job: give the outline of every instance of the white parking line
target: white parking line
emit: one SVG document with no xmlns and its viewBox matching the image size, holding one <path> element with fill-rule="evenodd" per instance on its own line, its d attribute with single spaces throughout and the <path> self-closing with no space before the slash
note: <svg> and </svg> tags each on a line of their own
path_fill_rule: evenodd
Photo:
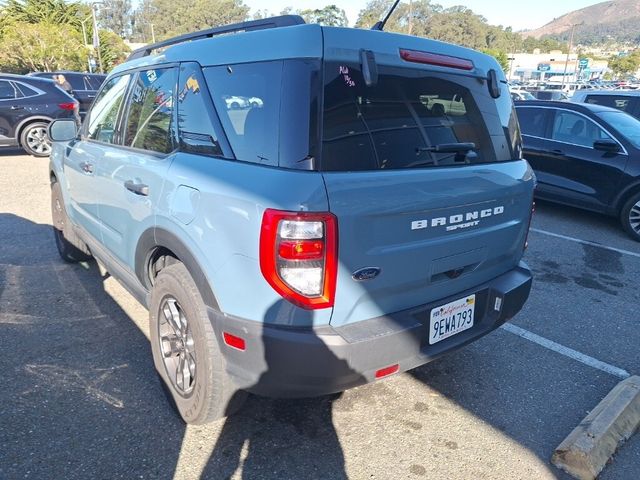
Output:
<svg viewBox="0 0 640 480">
<path fill-rule="evenodd" d="M 506 331 L 537 344 L 543 347 L 570 358 L 593 368 L 600 370 L 617 377 L 623 379 L 630 377 L 630 373 L 625 370 L 601 361 L 572 349 L 564 346 L 510 323 L 505 323 L 501 328 Z"/>
<path fill-rule="evenodd" d="M 534 232 L 554 237 L 587 245 L 598 247 L 607 250 L 617 252 L 623 254 L 640 258 L 640 253 L 634 252 L 628 250 L 620 249 L 613 247 L 606 246 L 599 243 L 568 236 L 563 235 L 535 228 L 529 229 Z"/>
</svg>

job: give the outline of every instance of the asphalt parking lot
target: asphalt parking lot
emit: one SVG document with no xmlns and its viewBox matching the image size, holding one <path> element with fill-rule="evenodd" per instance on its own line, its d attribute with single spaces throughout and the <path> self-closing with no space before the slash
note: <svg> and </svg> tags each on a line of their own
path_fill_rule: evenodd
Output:
<svg viewBox="0 0 640 480">
<path fill-rule="evenodd" d="M 275 400 L 251 397 L 240 414 L 204 427 L 186 427 L 171 410 L 154 372 L 148 341 L 147 311 L 95 265 L 67 265 L 58 258 L 51 231 L 47 162 L 12 151 L 0 151 L 0 369 L 4 388 L 0 389 L 0 479 L 172 478 L 251 479 L 537 479 L 570 478 L 548 463 L 554 449 L 620 379 L 620 371 L 640 375 L 637 280 L 640 276 L 640 245 L 627 238 L 614 219 L 539 202 L 526 257 L 535 274 L 533 292 L 524 310 L 510 323 L 520 329 L 501 329 L 473 344 L 419 369 L 334 396 L 305 400 Z M 640 435 L 636 435 L 616 456 L 600 478 L 634 480 L 640 476 Z M 583 357 L 554 351 L 558 344 Z M 525 332 L 537 335 L 537 343 L 519 335 Z"/>
</svg>

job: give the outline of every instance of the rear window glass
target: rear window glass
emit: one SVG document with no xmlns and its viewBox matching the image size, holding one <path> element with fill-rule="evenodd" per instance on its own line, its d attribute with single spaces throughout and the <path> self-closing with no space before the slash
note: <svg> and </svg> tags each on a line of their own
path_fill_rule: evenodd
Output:
<svg viewBox="0 0 640 480">
<path fill-rule="evenodd" d="M 631 104 L 631 99 L 629 96 L 613 95 L 588 95 L 585 100 L 586 103 L 600 105 L 618 109 L 626 112 L 630 110 Z"/>
<path fill-rule="evenodd" d="M 471 77 L 443 74 L 418 69 L 378 67 L 379 75 L 377 84 L 367 87 L 358 65 L 327 63 L 325 67 L 325 96 L 323 118 L 322 169 L 332 171 L 389 169 L 481 163 L 509 160 L 519 155 L 516 146 L 519 136 L 517 123 L 507 88 L 503 86 L 501 100 L 495 101 L 490 97 L 486 83 Z M 470 144 L 475 144 L 475 150 L 435 152 L 434 147 L 450 144 Z"/>
</svg>

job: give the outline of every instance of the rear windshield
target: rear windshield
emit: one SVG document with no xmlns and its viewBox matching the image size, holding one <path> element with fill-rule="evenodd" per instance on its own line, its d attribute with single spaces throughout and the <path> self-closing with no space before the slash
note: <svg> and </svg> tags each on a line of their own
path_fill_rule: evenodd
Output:
<svg viewBox="0 0 640 480">
<path fill-rule="evenodd" d="M 520 157 L 520 133 L 507 86 L 502 84 L 502 95 L 497 101 L 491 97 L 486 83 L 470 76 L 445 74 L 412 68 L 378 67 L 378 82 L 372 86 L 366 86 L 360 66 L 327 62 L 325 66 L 325 80 L 321 169 L 327 171 L 394 169 L 475 164 L 511 160 Z M 458 145 L 460 151 L 451 151 L 451 144 L 470 144 L 476 148 L 465 151 L 463 145 Z M 449 145 L 445 152 L 434 152 L 435 146 Z"/>
<path fill-rule="evenodd" d="M 614 94 L 610 95 L 588 95 L 585 100 L 586 103 L 592 104 L 596 104 L 618 109 L 622 111 L 627 112 L 630 110 L 631 102 L 630 103 L 631 97 L 622 95 L 617 95 Z"/>
</svg>

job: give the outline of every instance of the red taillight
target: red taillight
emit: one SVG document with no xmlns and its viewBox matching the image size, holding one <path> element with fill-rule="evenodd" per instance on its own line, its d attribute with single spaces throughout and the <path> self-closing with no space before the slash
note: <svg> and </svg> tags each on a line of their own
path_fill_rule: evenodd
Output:
<svg viewBox="0 0 640 480">
<path fill-rule="evenodd" d="M 526 250 L 528 246 L 528 237 L 530 230 L 533 215 L 535 212 L 535 201 L 532 201 L 531 211 L 528 224 L 527 231 L 525 238 L 525 240 L 523 250 Z"/>
<path fill-rule="evenodd" d="M 395 373 L 399 371 L 399 364 L 395 364 L 378 370 L 375 374 L 375 378 L 378 379 Z"/>
<path fill-rule="evenodd" d="M 227 332 L 223 332 L 224 341 L 227 345 L 240 350 L 244 351 L 246 346 L 243 338 L 233 335 Z"/>
<path fill-rule="evenodd" d="M 332 213 L 291 212 L 267 209 L 263 215 L 260 240 L 260 265 L 262 274 L 273 289 L 290 302 L 307 309 L 316 309 L 332 307 L 334 303 L 337 271 L 337 219 Z"/>
<path fill-rule="evenodd" d="M 66 103 L 60 103 L 59 106 L 61 109 L 66 110 L 74 110 L 76 106 L 76 103 L 72 102 L 68 102 Z"/>
<path fill-rule="evenodd" d="M 426 64 L 438 66 L 447 67 L 465 70 L 473 70 L 474 66 L 473 62 L 467 59 L 449 56 L 426 52 L 401 49 L 400 51 L 400 55 L 402 59 L 409 62 Z"/>
</svg>

